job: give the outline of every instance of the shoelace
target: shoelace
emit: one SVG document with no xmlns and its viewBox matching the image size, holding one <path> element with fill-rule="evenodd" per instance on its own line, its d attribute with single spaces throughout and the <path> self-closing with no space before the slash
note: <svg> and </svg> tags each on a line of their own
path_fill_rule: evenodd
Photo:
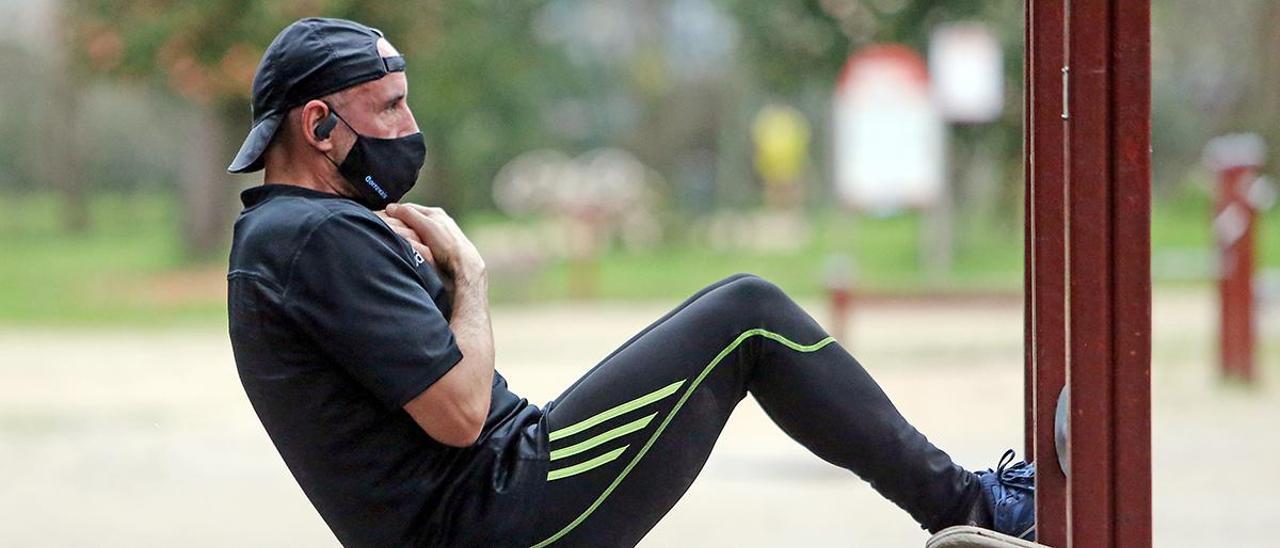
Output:
<svg viewBox="0 0 1280 548">
<path fill-rule="evenodd" d="M 1013 488 L 1034 491 L 1035 470 L 1033 465 L 1024 461 L 1013 463 L 1016 454 L 1014 450 L 1010 449 L 1004 453 L 999 462 L 996 472 L 997 479 L 1000 485 Z"/>
</svg>

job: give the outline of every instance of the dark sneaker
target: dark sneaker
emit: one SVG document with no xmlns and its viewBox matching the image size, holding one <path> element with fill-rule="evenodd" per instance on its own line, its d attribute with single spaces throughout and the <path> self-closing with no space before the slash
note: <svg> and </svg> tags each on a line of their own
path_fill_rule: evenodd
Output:
<svg viewBox="0 0 1280 548">
<path fill-rule="evenodd" d="M 1025 540 L 1035 541 L 1035 464 L 1022 461 L 1012 463 L 1016 452 L 1009 450 L 1004 453 L 995 472 L 990 470 L 977 472 L 984 502 L 990 517 L 993 530 Z"/>
</svg>

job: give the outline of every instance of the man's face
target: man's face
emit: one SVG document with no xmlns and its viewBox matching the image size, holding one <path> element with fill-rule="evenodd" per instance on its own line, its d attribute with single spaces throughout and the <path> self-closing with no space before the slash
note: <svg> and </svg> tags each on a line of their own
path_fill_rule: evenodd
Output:
<svg viewBox="0 0 1280 548">
<path fill-rule="evenodd" d="M 419 132 L 417 123 L 407 104 L 407 79 L 404 72 L 394 72 L 382 78 L 353 87 L 341 93 L 341 100 L 333 105 L 334 109 L 356 132 L 369 137 L 390 139 L 401 137 Z M 333 131 L 336 148 L 344 156 L 354 143 L 355 135 L 348 131 Z M 397 51 L 384 39 L 378 42 L 379 53 L 384 57 L 398 55 Z M 337 158 L 338 163 L 344 158 Z"/>
</svg>

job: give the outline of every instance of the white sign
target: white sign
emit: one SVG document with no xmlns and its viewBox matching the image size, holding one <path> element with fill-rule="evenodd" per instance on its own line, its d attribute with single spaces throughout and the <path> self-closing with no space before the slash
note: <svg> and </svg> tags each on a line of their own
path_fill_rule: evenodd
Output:
<svg viewBox="0 0 1280 548">
<path fill-rule="evenodd" d="M 979 23 L 957 23 L 938 26 L 931 35 L 929 56 L 930 68 L 933 79 L 935 100 L 944 117 L 951 121 L 962 123 L 980 123 L 993 121 L 1001 115 L 1004 102 L 1002 53 L 997 39 L 987 27 Z"/>
<path fill-rule="evenodd" d="M 862 50 L 850 57 L 843 70 L 834 96 L 834 168 L 837 196 L 850 208 L 889 211 L 905 208 L 925 208 L 936 202 L 944 188 L 945 172 L 945 125 L 930 96 L 928 74 L 923 60 L 911 49 L 897 45 L 877 45 Z"/>
</svg>

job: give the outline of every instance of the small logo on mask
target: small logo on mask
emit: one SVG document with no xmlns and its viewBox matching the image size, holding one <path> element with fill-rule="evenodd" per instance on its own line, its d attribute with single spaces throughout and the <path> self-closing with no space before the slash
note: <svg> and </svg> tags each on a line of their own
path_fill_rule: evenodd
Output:
<svg viewBox="0 0 1280 548">
<path fill-rule="evenodd" d="M 378 185 L 371 175 L 367 175 L 364 180 L 381 198 L 386 199 L 388 196 L 386 192 Z"/>
<path fill-rule="evenodd" d="M 414 253 L 415 266 L 423 264 L 425 261 L 424 257 L 420 253 L 415 250 Z"/>
</svg>

